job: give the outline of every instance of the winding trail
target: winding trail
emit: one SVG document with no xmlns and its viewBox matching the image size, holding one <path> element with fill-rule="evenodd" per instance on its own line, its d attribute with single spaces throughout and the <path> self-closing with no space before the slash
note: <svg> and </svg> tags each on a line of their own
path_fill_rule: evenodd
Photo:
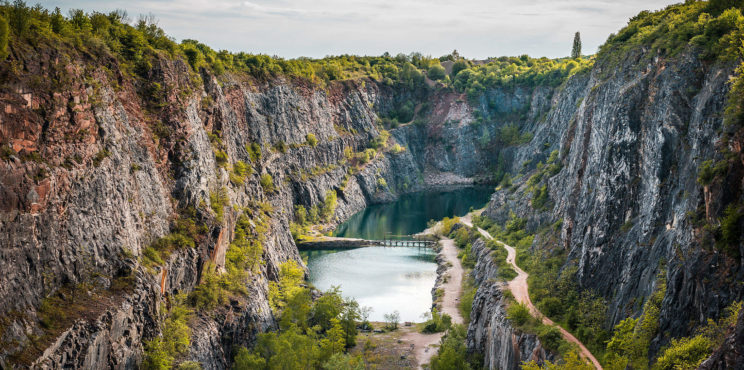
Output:
<svg viewBox="0 0 744 370">
<path fill-rule="evenodd" d="M 464 271 L 460 261 L 457 257 L 458 251 L 453 240 L 446 238 L 441 238 L 440 242 L 442 246 L 440 253 L 443 257 L 445 261 L 450 263 L 450 267 L 443 273 L 450 275 L 446 282 L 439 285 L 444 292 L 441 303 L 441 313 L 445 313 L 451 316 L 453 323 L 460 324 L 465 322 L 459 311 L 458 306 L 459 300 L 462 292 L 462 282 Z M 401 340 L 409 342 L 413 345 L 413 352 L 420 370 L 423 364 L 429 363 L 433 355 L 437 353 L 437 347 L 433 347 L 439 344 L 444 333 L 425 334 L 414 330 L 402 335 Z M 428 228 L 424 233 L 431 232 Z"/>
<path fill-rule="evenodd" d="M 528 284 L 527 280 L 529 275 L 516 264 L 516 250 L 512 247 L 498 240 L 495 240 L 507 250 L 507 261 L 518 274 L 514 279 L 508 282 L 508 286 L 517 302 L 524 304 L 528 307 L 532 316 L 541 320 L 543 324 L 554 326 L 558 328 L 565 340 L 575 344 L 579 347 L 581 356 L 590 361 L 595 368 L 602 370 L 603 368 L 599 362 L 586 347 L 585 345 L 569 332 L 555 323 L 544 315 L 535 307 L 530 298 L 528 291 Z M 460 219 L 462 223 L 472 228 L 472 212 Z M 494 240 L 490 233 L 480 228 L 476 228 L 487 240 Z"/>
</svg>

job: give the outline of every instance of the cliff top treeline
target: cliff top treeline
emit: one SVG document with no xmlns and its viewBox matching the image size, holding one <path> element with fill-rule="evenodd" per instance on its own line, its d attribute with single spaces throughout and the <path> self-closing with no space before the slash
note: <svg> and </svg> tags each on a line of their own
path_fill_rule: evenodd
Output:
<svg viewBox="0 0 744 370">
<path fill-rule="evenodd" d="M 322 85 L 331 81 L 366 77 L 392 85 L 398 85 L 410 88 L 425 87 L 425 75 L 441 82 L 439 86 L 454 87 L 459 91 L 476 95 L 486 87 L 511 84 L 543 84 L 558 85 L 581 67 L 591 66 L 591 60 L 532 58 L 528 56 L 495 58 L 484 61 L 472 61 L 460 58 L 456 53 L 436 58 L 418 53 L 375 56 L 340 55 L 316 59 L 309 58 L 285 59 L 279 57 L 241 52 L 233 53 L 226 50 L 217 51 L 195 40 L 184 40 L 178 43 L 157 26 L 154 17 L 141 17 L 134 23 L 125 11 L 87 13 L 82 10 L 71 10 L 66 16 L 57 8 L 51 11 L 39 5 L 29 6 L 22 0 L 0 5 L 0 54 L 4 59 L 9 54 L 25 54 L 45 45 L 61 51 L 74 49 L 92 59 L 115 56 L 123 70 L 134 76 L 143 75 L 153 66 L 153 59 L 159 56 L 184 59 L 195 70 L 204 67 L 218 75 L 228 72 L 243 72 L 262 80 L 282 76 L 297 77 Z M 447 73 L 440 63 L 446 61 L 452 63 Z"/>
</svg>

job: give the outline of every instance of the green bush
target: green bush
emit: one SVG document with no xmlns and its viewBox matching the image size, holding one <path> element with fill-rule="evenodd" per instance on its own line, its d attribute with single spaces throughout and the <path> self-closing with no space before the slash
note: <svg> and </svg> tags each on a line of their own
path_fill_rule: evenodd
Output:
<svg viewBox="0 0 744 370">
<path fill-rule="evenodd" d="M 260 184 L 265 192 L 268 193 L 272 193 L 276 190 L 274 185 L 272 176 L 270 174 L 266 173 L 260 177 Z"/>
<path fill-rule="evenodd" d="M 702 185 L 709 185 L 715 178 L 723 176 L 726 172 L 728 168 L 728 163 L 725 161 L 719 161 L 714 164 L 714 160 L 708 160 L 701 163 L 700 169 L 698 175 L 698 183 Z"/>
<path fill-rule="evenodd" d="M 563 339 L 560 331 L 557 327 L 553 326 L 546 325 L 542 325 L 538 330 L 538 338 L 546 348 L 556 351 L 558 351 L 559 348 Z"/>
<path fill-rule="evenodd" d="M 214 213 L 218 223 L 222 223 L 224 218 L 224 211 L 229 202 L 229 199 L 227 193 L 227 191 L 224 187 L 214 192 L 210 192 L 210 206 Z"/>
<path fill-rule="evenodd" d="M 190 330 L 188 323 L 192 313 L 184 304 L 184 300 L 183 296 L 176 296 L 172 305 L 162 326 L 161 335 L 149 341 L 144 342 L 145 352 L 145 357 L 143 365 L 144 369 L 170 369 L 175 358 L 186 353 L 190 345 Z"/>
<path fill-rule="evenodd" d="M 355 301 L 341 299 L 339 288 L 333 288 L 313 302 L 309 289 L 304 285 L 302 268 L 295 261 L 289 261 L 280 265 L 278 281 L 269 282 L 269 299 L 273 310 L 279 321 L 280 331 L 259 334 L 254 350 L 240 349 L 235 359 L 235 368 L 246 369 L 260 368 L 281 369 L 301 369 L 332 368 L 339 364 L 359 364 L 359 359 L 342 355 L 345 349 L 354 346 L 358 321 L 360 317 L 359 306 Z"/>
<path fill-rule="evenodd" d="M 440 314 L 435 307 L 430 314 L 430 318 L 423 323 L 422 333 L 433 333 L 442 332 L 449 329 L 452 323 L 452 319 L 448 314 L 444 313 Z"/>
<path fill-rule="evenodd" d="M 253 142 L 249 144 L 246 144 L 246 149 L 249 154 L 249 155 L 251 162 L 256 163 L 260 160 L 261 156 L 261 146 L 257 143 Z"/>
<path fill-rule="evenodd" d="M 438 81 L 443 79 L 446 75 L 446 73 L 445 68 L 438 64 L 430 67 L 427 72 L 427 75 L 430 79 Z"/>
<path fill-rule="evenodd" d="M 739 242 L 741 238 L 742 231 L 741 227 L 742 219 L 744 215 L 735 204 L 731 204 L 724 210 L 724 216 L 721 222 L 720 228 L 721 234 L 720 242 L 728 253 L 736 258 L 739 258 Z"/>
<path fill-rule="evenodd" d="M 306 135 L 306 140 L 307 144 L 313 147 L 317 146 L 318 142 L 318 141 L 315 135 L 311 133 L 310 133 Z"/>
<path fill-rule="evenodd" d="M 337 196 L 335 190 L 329 190 L 326 194 L 320 213 L 320 217 L 327 222 L 331 220 L 335 212 L 337 205 Z"/>
<path fill-rule="evenodd" d="M 483 367 L 482 365 L 470 357 L 465 343 L 467 333 L 467 329 L 462 325 L 453 325 L 443 337 L 437 354 L 432 357 L 429 365 L 432 370 L 451 370 L 453 369 L 464 370 Z"/>
<path fill-rule="evenodd" d="M 507 310 L 507 318 L 513 322 L 518 326 L 522 326 L 528 323 L 532 319 L 531 315 L 527 306 L 521 303 L 514 303 L 510 304 Z"/>
</svg>

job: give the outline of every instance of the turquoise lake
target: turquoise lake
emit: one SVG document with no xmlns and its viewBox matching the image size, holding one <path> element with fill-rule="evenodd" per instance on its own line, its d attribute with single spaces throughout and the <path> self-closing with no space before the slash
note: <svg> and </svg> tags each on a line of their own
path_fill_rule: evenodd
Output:
<svg viewBox="0 0 744 370">
<path fill-rule="evenodd" d="M 369 318 L 372 321 L 384 321 L 383 315 L 398 310 L 401 321 L 420 322 L 423 314 L 430 310 L 432 302 L 431 292 L 436 278 L 435 252 L 424 248 L 400 247 L 391 248 L 372 247 L 366 248 L 328 250 L 303 252 L 303 256 L 307 256 L 311 283 L 317 288 L 324 291 L 334 286 L 340 286 L 344 296 L 355 298 L 361 305 L 373 308 Z M 415 234 L 424 230 L 429 220 L 464 215 L 472 208 L 477 209 L 483 207 L 488 201 L 493 188 L 480 186 L 426 191 L 403 195 L 395 202 L 370 206 L 361 211 L 339 226 L 333 234 L 337 236 L 370 239 L 381 239 L 385 237 Z"/>
</svg>

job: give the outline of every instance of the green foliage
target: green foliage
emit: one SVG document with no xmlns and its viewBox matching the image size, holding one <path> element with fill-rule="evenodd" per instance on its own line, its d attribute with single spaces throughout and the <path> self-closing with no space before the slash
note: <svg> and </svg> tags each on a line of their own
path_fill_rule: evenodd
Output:
<svg viewBox="0 0 744 370">
<path fill-rule="evenodd" d="M 607 343 L 607 351 L 605 355 L 605 360 L 609 368 L 621 368 L 629 366 L 635 369 L 645 369 L 649 367 L 648 351 L 652 339 L 656 336 L 659 326 L 659 314 L 662 300 L 666 291 L 666 281 L 664 273 L 660 273 L 657 277 L 655 290 L 645 303 L 641 317 L 637 319 L 627 318 L 616 325 L 612 338 Z"/>
<path fill-rule="evenodd" d="M 158 238 L 143 250 L 143 263 L 145 266 L 162 265 L 164 261 L 174 250 L 186 248 L 194 248 L 196 244 L 195 240 L 199 235 L 204 233 L 203 226 L 198 227 L 192 215 L 181 215 L 171 224 L 171 231 L 168 235 Z"/>
<path fill-rule="evenodd" d="M 429 318 L 423 323 L 422 333 L 433 333 L 442 332 L 449 329 L 452 325 L 452 321 L 451 316 L 445 313 L 440 314 L 435 307 L 430 314 Z"/>
<path fill-rule="evenodd" d="M 573 59 L 569 58 L 557 59 L 540 58 L 536 59 L 525 56 L 519 57 L 502 57 L 494 59 L 485 64 L 470 67 L 467 62 L 460 60 L 453 65 L 453 86 L 457 91 L 466 93 L 472 99 L 481 95 L 487 88 L 525 86 L 529 87 L 542 86 L 557 86 L 564 82 L 567 78 L 575 74 L 590 69 L 593 64 L 593 59 Z"/>
<path fill-rule="evenodd" d="M 281 140 L 276 143 L 272 147 L 275 151 L 283 154 L 287 152 L 288 148 L 287 144 L 283 141 L 282 142 Z"/>
<path fill-rule="evenodd" d="M 269 298 L 272 309 L 278 318 L 280 328 L 279 332 L 260 333 L 254 350 L 240 349 L 235 359 L 237 369 L 276 369 L 347 368 L 356 369 L 361 364 L 359 358 L 343 355 L 345 349 L 354 346 L 360 310 L 355 300 L 343 300 L 337 287 L 330 289 L 313 303 L 309 288 L 304 286 L 304 271 L 295 261 L 288 261 L 280 265 L 278 281 L 269 283 Z"/>
<path fill-rule="evenodd" d="M 320 212 L 320 215 L 324 221 L 329 222 L 332 218 L 335 212 L 337 205 L 337 196 L 335 190 L 329 190 L 326 194 L 324 200 L 323 205 Z"/>
<path fill-rule="evenodd" d="M 217 165 L 221 167 L 227 165 L 228 161 L 228 156 L 226 152 L 222 150 L 215 150 L 215 160 Z"/>
<path fill-rule="evenodd" d="M 723 219 L 721 220 L 720 231 L 721 236 L 718 244 L 721 245 L 724 250 L 732 256 L 738 259 L 740 253 L 739 250 L 739 242 L 743 231 L 741 225 L 744 218 L 744 213 L 734 204 L 730 204 L 725 210 Z"/>
<path fill-rule="evenodd" d="M 532 318 L 532 317 L 527 306 L 521 303 L 513 303 L 508 306 L 507 312 L 507 318 L 513 322 L 517 327 L 522 326 L 528 323 Z"/>
<path fill-rule="evenodd" d="M 440 230 L 441 231 L 441 235 L 450 235 L 452 229 L 455 224 L 459 223 L 459 218 L 457 217 L 452 218 L 446 217 L 440 222 L 442 222 L 442 226 Z"/>
<path fill-rule="evenodd" d="M 392 153 L 397 154 L 404 152 L 406 149 L 400 145 L 396 143 L 392 148 L 391 151 Z"/>
<path fill-rule="evenodd" d="M 714 162 L 713 160 L 708 160 L 701 163 L 700 169 L 698 175 L 698 183 L 702 185 L 709 185 L 715 179 L 723 176 L 726 172 L 729 164 L 725 161 Z"/>
<path fill-rule="evenodd" d="M 389 330 L 397 330 L 398 328 L 399 323 L 400 319 L 400 315 L 398 311 L 393 311 L 395 312 L 385 314 L 383 315 L 385 322 L 386 323 L 385 328 Z"/>
<path fill-rule="evenodd" d="M 494 240 L 487 240 L 486 245 L 492 250 L 491 257 L 498 267 L 498 275 L 502 280 L 507 281 L 511 280 L 517 276 L 516 272 L 511 265 L 506 261 L 508 254 L 507 250 L 498 242 Z"/>
<path fill-rule="evenodd" d="M 468 356 L 468 351 L 465 342 L 467 331 L 466 327 L 462 325 L 453 325 L 442 338 L 439 350 L 431 359 L 429 366 L 432 370 L 450 370 L 454 369 L 463 370 L 482 367 Z"/>
<path fill-rule="evenodd" d="M 433 65 L 428 69 L 427 74 L 427 76 L 432 80 L 438 81 L 443 79 L 446 75 L 446 73 L 445 68 L 440 65 L 441 64 L 435 64 L 437 65 Z"/>
<path fill-rule="evenodd" d="M 712 3 L 699 1 L 688 1 L 681 4 L 671 5 L 662 10 L 654 12 L 644 11 L 629 20 L 628 25 L 617 33 L 610 36 L 605 44 L 600 47 L 598 59 L 608 60 L 612 63 L 616 63 L 632 50 L 642 48 L 656 52 L 647 54 L 647 58 L 652 58 L 657 54 L 675 56 L 690 46 L 702 50 L 704 57 L 711 60 L 717 59 L 732 60 L 737 58 L 744 29 L 744 18 L 741 13 L 741 9 L 728 7 L 732 3 L 725 1 L 716 1 Z"/>
<path fill-rule="evenodd" d="M 342 353 L 334 353 L 322 367 L 325 370 L 365 370 L 365 365 L 363 359 L 359 356 L 352 356 L 348 354 Z"/>
<path fill-rule="evenodd" d="M 455 61 L 452 68 L 451 75 L 453 78 L 457 76 L 459 72 L 460 72 L 469 68 L 470 64 L 465 60 L 460 59 L 460 60 Z"/>
<path fill-rule="evenodd" d="M 370 147 L 375 149 L 378 150 L 386 148 L 388 139 L 389 139 L 390 135 L 390 133 L 386 130 L 380 130 L 380 135 L 374 138 L 370 143 Z"/>
<path fill-rule="evenodd" d="M 710 339 L 703 336 L 695 336 L 691 338 L 673 339 L 670 345 L 659 358 L 657 362 L 654 366 L 655 369 L 667 369 L 671 370 L 680 369 L 692 369 L 696 368 L 711 354 L 713 347 L 713 343 Z"/>
<path fill-rule="evenodd" d="M 263 189 L 266 193 L 271 193 L 275 192 L 276 189 L 274 185 L 272 176 L 270 174 L 266 173 L 260 176 L 260 184 Z"/>
<path fill-rule="evenodd" d="M 280 311 L 286 304 L 289 298 L 297 294 L 301 291 L 300 285 L 303 281 L 304 273 L 301 267 L 294 261 L 290 260 L 281 264 L 279 270 L 279 278 L 277 282 L 269 282 L 269 303 L 274 311 Z"/>
<path fill-rule="evenodd" d="M 210 206 L 214 213 L 218 223 L 222 223 L 224 218 L 224 211 L 229 202 L 227 190 L 223 187 L 218 190 L 210 193 Z"/>
<path fill-rule="evenodd" d="M 167 314 L 163 324 L 160 336 L 144 343 L 145 351 L 145 358 L 143 366 L 146 369 L 170 369 L 174 360 L 188 351 L 190 344 L 190 329 L 187 322 L 193 313 L 184 305 L 184 298 L 181 296 L 176 296 L 170 309 Z"/>
<path fill-rule="evenodd" d="M 558 351 L 563 339 L 560 331 L 556 326 L 543 325 L 539 327 L 537 335 L 539 339 L 546 348 Z"/>
<path fill-rule="evenodd" d="M 460 299 L 458 303 L 458 308 L 461 315 L 464 319 L 466 324 L 470 321 L 470 316 L 475 295 L 477 291 L 477 287 L 472 277 L 468 274 L 463 280 L 462 293 Z"/>
<path fill-rule="evenodd" d="M 520 134 L 518 126 L 514 124 L 508 124 L 501 127 L 498 132 L 497 139 L 505 146 L 513 146 L 520 145 L 528 143 L 532 140 L 532 134 L 528 133 Z"/>
<path fill-rule="evenodd" d="M 262 152 L 261 151 L 261 146 L 257 143 L 253 142 L 249 144 L 246 144 L 246 149 L 249 154 L 250 159 L 252 163 L 256 163 L 260 160 Z"/>
<path fill-rule="evenodd" d="M 547 210 L 548 200 L 548 196 L 547 185 L 543 185 L 542 187 L 537 188 L 533 193 L 532 200 L 531 204 L 534 209 L 539 210 Z"/>
<path fill-rule="evenodd" d="M 735 325 L 743 303 L 739 301 L 731 304 L 724 312 L 718 321 L 708 319 L 706 324 L 699 328 L 694 336 L 675 339 L 662 351 L 653 367 L 655 369 L 665 370 L 688 369 L 697 368 L 704 360 L 710 356 L 713 351 L 721 345 L 725 338 L 726 332 Z"/>
<path fill-rule="evenodd" d="M 563 363 L 556 364 L 548 362 L 540 366 L 533 360 L 522 365 L 522 370 L 594 370 L 593 366 L 589 364 L 579 356 L 578 352 L 574 350 L 562 355 L 563 359 Z"/>
<path fill-rule="evenodd" d="M 318 142 L 318 140 L 314 134 L 310 133 L 306 135 L 306 140 L 307 144 L 313 147 L 317 146 Z"/>
<path fill-rule="evenodd" d="M 4 60 L 8 55 L 7 49 L 9 37 L 9 32 L 10 32 L 7 20 L 0 15 L 0 60 Z"/>
</svg>

